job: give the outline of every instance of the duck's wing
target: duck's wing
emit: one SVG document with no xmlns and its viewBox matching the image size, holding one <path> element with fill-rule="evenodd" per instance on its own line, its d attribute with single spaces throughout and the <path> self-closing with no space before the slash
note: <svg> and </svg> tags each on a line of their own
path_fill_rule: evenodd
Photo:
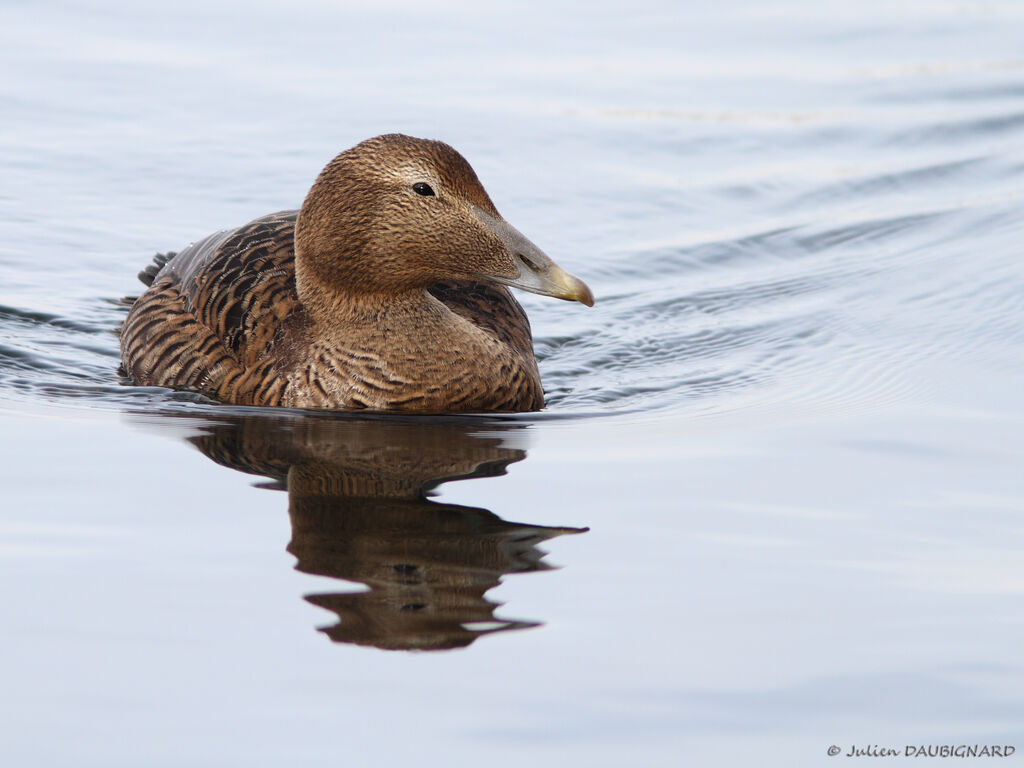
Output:
<svg viewBox="0 0 1024 768">
<path fill-rule="evenodd" d="M 445 281 L 429 288 L 431 294 L 448 306 L 454 312 L 474 324 L 491 332 L 504 343 L 533 359 L 532 333 L 526 313 L 507 288 L 498 284 L 463 281 Z"/>
<path fill-rule="evenodd" d="M 151 286 L 133 305 L 121 331 L 122 358 L 126 373 L 139 384 L 194 389 L 225 402 L 275 404 L 285 384 L 274 368 L 275 356 L 267 354 L 284 319 L 299 306 L 294 280 L 294 230 L 297 211 L 289 211 L 260 218 L 243 227 L 212 235 L 141 272 L 139 278 L 152 280 Z"/>
</svg>

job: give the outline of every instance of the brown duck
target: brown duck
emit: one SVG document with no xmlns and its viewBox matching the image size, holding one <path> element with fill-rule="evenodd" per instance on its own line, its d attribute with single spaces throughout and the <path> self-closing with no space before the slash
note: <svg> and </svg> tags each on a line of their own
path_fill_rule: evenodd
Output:
<svg viewBox="0 0 1024 768">
<path fill-rule="evenodd" d="M 501 217 L 467 161 L 447 144 L 397 134 L 372 138 L 336 156 L 319 175 L 299 210 L 268 215 L 240 228 L 217 233 L 153 264 L 139 275 L 150 286 L 134 303 L 120 332 L 124 370 L 136 383 L 194 390 L 224 402 L 250 405 L 429 412 L 529 411 L 543 408 L 544 400 L 527 317 L 506 286 L 593 305 L 589 287 L 563 270 Z"/>
</svg>

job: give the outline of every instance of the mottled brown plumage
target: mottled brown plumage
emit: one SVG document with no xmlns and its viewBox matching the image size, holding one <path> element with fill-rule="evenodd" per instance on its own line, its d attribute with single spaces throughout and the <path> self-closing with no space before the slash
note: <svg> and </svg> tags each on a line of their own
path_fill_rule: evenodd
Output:
<svg viewBox="0 0 1024 768">
<path fill-rule="evenodd" d="M 592 304 L 589 288 L 561 269 L 501 218 L 466 160 L 446 144 L 397 135 L 372 138 L 337 156 L 319 175 L 300 210 L 269 215 L 238 229 L 209 236 L 139 274 L 152 284 L 132 307 L 120 334 L 124 369 L 136 383 L 195 390 L 226 403 L 425 412 L 537 410 L 544 405 L 528 319 L 505 285 Z"/>
</svg>

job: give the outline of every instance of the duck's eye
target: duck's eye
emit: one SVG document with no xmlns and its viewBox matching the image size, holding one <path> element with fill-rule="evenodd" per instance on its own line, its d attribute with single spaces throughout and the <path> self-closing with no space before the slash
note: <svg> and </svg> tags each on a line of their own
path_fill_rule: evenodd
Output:
<svg viewBox="0 0 1024 768">
<path fill-rule="evenodd" d="M 420 182 L 413 185 L 413 190 L 418 194 L 422 196 L 433 196 L 435 195 L 434 191 L 430 185 L 424 182 Z"/>
</svg>

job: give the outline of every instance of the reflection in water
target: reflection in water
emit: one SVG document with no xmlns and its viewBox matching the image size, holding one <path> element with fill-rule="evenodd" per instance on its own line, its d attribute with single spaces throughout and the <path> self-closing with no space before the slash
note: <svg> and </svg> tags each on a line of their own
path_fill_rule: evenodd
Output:
<svg viewBox="0 0 1024 768">
<path fill-rule="evenodd" d="M 203 453 L 224 466 L 272 478 L 267 487 L 288 490 L 292 538 L 288 547 L 302 572 L 359 582 L 369 587 L 368 591 L 308 595 L 307 601 L 337 614 L 339 622 L 322 630 L 334 641 L 374 646 L 385 649 L 444 649 L 468 646 L 481 634 L 538 626 L 538 622 L 505 620 L 493 616 L 498 605 L 485 599 L 485 593 L 499 584 L 503 575 L 549 569 L 537 544 L 555 536 L 587 530 L 506 522 L 487 510 L 430 501 L 426 492 L 446 480 L 503 475 L 507 464 L 525 459 L 526 451 L 508 446 L 501 433 L 517 428 L 487 423 L 488 435 L 480 435 L 481 422 L 470 420 L 440 421 L 338 418 L 327 415 L 227 417 L 203 426 L 199 435 L 189 438 Z"/>
</svg>

